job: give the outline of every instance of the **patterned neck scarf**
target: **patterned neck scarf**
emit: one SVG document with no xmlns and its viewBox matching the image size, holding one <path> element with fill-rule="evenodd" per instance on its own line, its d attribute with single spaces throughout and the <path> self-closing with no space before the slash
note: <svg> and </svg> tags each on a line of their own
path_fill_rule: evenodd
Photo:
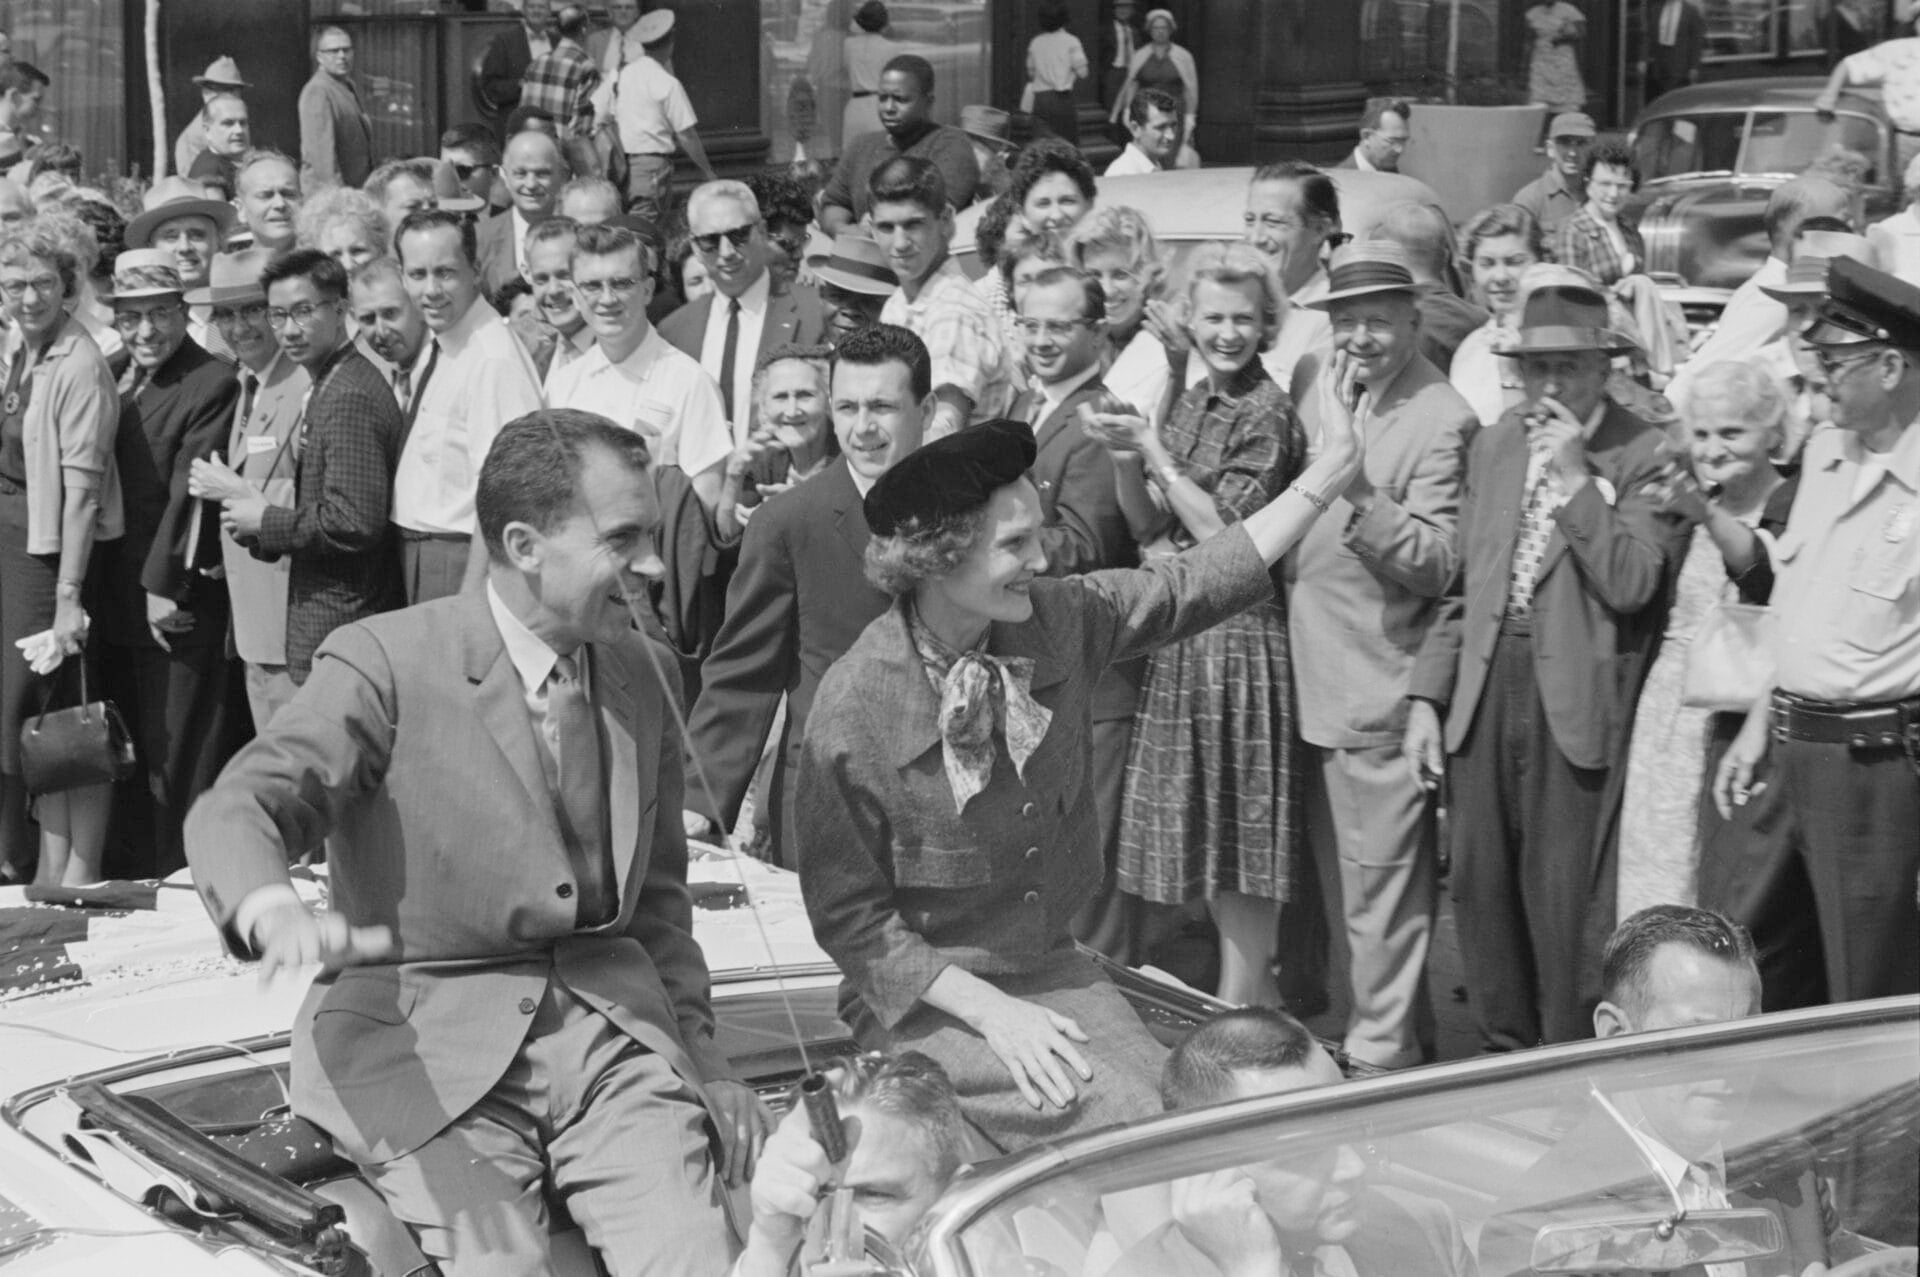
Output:
<svg viewBox="0 0 1920 1277">
<path fill-rule="evenodd" d="M 1025 781 L 1024 768 L 1045 734 L 1053 714 L 1030 695 L 1034 664 L 1030 658 L 999 658 L 984 652 L 985 635 L 974 649 L 962 654 L 935 635 L 909 603 L 906 607 L 910 637 L 939 702 L 938 722 L 947 777 L 959 813 L 970 799 L 986 787 L 994 766 L 994 730 L 999 729 L 1018 776 Z"/>
</svg>

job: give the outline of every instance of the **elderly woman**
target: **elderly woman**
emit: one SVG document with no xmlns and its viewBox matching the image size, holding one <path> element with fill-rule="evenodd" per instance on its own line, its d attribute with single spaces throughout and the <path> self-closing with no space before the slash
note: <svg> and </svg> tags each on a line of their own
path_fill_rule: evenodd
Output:
<svg viewBox="0 0 1920 1277">
<path fill-rule="evenodd" d="M 1785 441 L 1786 400 L 1774 377 L 1749 363 L 1728 361 L 1711 364 L 1690 381 L 1677 429 L 1690 459 L 1693 483 L 1681 492 L 1700 519 L 1674 585 L 1662 643 L 1640 693 L 1629 751 L 1619 833 L 1617 916 L 1625 918 L 1647 905 L 1696 902 L 1701 845 L 1698 833 L 1715 732 L 1714 713 L 1684 705 L 1684 680 L 1690 645 L 1711 613 L 1769 558 L 1759 529 L 1784 481 L 1772 460 Z"/>
<path fill-rule="evenodd" d="M 1164 1051 L 1104 976 L 1073 947 L 1067 923 L 1104 875 L 1092 786 L 1092 691 L 1106 666 L 1191 637 L 1274 595 L 1268 571 L 1355 473 L 1361 447 L 1350 419 L 1329 428 L 1317 459 L 1294 485 L 1193 550 L 1137 569 L 1046 579 L 1039 497 L 1026 475 L 1036 456 L 1030 427 L 1005 420 L 984 423 L 911 452 L 877 481 L 865 500 L 868 578 L 896 600 L 824 677 L 806 726 L 798 820 L 801 884 L 817 938 L 843 971 L 842 1010 L 863 1047 L 922 1050 L 948 1070 L 970 1120 L 1003 1150 L 1160 1111 L 1155 1084 Z M 1144 427 L 1137 419 L 1094 415 L 1093 428 L 1131 439 Z"/>
<path fill-rule="evenodd" d="M 320 192 L 302 204 L 297 216 L 298 246 L 316 248 L 334 258 L 350 275 L 367 262 L 391 254 L 391 229 L 379 208 L 372 199 L 360 190 L 348 187 L 333 187 Z"/>
<path fill-rule="evenodd" d="M 1168 9 L 1156 8 L 1148 13 L 1145 22 L 1149 43 L 1136 51 L 1128 68 L 1126 77 L 1110 111 L 1110 123 L 1117 124 L 1124 119 L 1135 92 L 1156 88 L 1182 104 L 1182 145 L 1176 167 L 1198 167 L 1198 156 L 1192 149 L 1199 99 L 1197 72 L 1193 57 L 1187 49 L 1172 43 L 1178 24 Z"/>
<path fill-rule="evenodd" d="M 1118 880 L 1124 890 L 1156 903 L 1179 906 L 1199 897 L 1210 901 L 1222 936 L 1219 995 L 1230 1002 L 1276 1004 L 1281 997 L 1274 973 L 1279 905 L 1291 896 L 1291 868 L 1303 834 L 1287 624 L 1281 595 L 1272 592 L 1256 606 L 1201 634 L 1157 651 L 1150 662 L 1132 737 L 1121 817 Z M 1247 243 L 1219 243 L 1201 246 L 1188 265 L 1189 337 L 1207 375 L 1181 397 L 1159 432 L 1135 415 L 1107 440 L 1116 458 L 1117 496 L 1131 531 L 1148 559 L 1204 542 L 1283 492 L 1306 462 L 1306 440 L 1287 394 L 1269 376 L 1259 356 L 1276 338 L 1285 299 L 1270 260 Z"/>
<path fill-rule="evenodd" d="M 1525 396 L 1516 361 L 1505 354 L 1515 336 L 1521 297 L 1521 279 L 1527 268 L 1543 260 L 1540 228 L 1530 211 L 1517 204 L 1499 204 L 1482 211 L 1467 223 L 1462 235 L 1462 252 L 1469 269 L 1474 297 L 1492 316 L 1487 323 L 1467 335 L 1456 350 L 1448 377 L 1485 425 L 1490 425 Z"/>
<path fill-rule="evenodd" d="M 790 345 L 778 346 L 761 359 L 751 383 L 757 426 L 750 438 L 733 451 L 726 465 L 722 489 L 714 514 L 716 528 L 722 543 L 737 541 L 752 513 L 761 502 L 822 471 L 841 451 L 828 414 L 831 347 Z"/>
<path fill-rule="evenodd" d="M 1102 381 L 1114 396 L 1137 411 L 1157 431 L 1164 419 L 1184 373 L 1187 345 L 1182 343 L 1171 346 L 1161 336 L 1172 322 L 1170 311 L 1157 303 L 1167 275 L 1162 255 L 1146 218 L 1135 208 L 1109 205 L 1095 210 L 1076 226 L 1067 245 L 1071 262 L 1100 282 L 1105 293 L 1108 344 Z"/>
<path fill-rule="evenodd" d="M 21 772 L 20 725 L 47 693 L 46 677 L 69 660 L 84 660 L 88 623 L 81 596 L 93 546 L 122 535 L 121 498 L 113 461 L 120 402 L 105 357 L 66 307 L 77 298 L 81 274 L 74 254 L 49 229 L 29 222 L 0 236 L 0 301 L 9 322 L 1 352 L 7 380 L 0 402 L 0 838 L 0 870 L 21 878 L 34 859 L 27 840 L 27 796 Z M 41 830 L 36 881 L 43 885 L 78 885 L 99 880 L 111 787 L 99 785 L 42 795 L 36 806 Z"/>
</svg>

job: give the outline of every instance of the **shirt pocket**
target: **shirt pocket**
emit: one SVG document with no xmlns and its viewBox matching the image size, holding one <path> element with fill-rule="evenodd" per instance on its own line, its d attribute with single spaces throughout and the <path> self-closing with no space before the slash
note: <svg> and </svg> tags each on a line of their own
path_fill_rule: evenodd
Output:
<svg viewBox="0 0 1920 1277">
<path fill-rule="evenodd" d="M 666 405 L 643 401 L 635 403 L 631 428 L 645 439 L 656 465 L 678 465 L 677 438 L 673 414 Z"/>
<path fill-rule="evenodd" d="M 956 890 L 985 887 L 991 882 L 991 857 L 986 851 L 976 848 L 949 848 L 921 845 L 909 845 L 896 848 L 893 859 L 896 885 L 904 889 Z"/>
<path fill-rule="evenodd" d="M 1865 652 L 1884 652 L 1920 624 L 1920 577 L 1916 577 L 1916 563 L 1920 561 L 1920 548 L 1910 538 L 1899 544 L 1880 543 L 1863 555 L 1849 574 L 1841 631 L 1846 643 Z"/>
</svg>

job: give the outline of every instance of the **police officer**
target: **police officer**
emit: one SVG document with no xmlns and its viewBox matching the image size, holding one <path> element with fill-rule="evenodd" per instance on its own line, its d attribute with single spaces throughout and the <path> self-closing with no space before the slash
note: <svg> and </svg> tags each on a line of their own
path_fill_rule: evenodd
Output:
<svg viewBox="0 0 1920 1277">
<path fill-rule="evenodd" d="M 1835 428 L 1816 432 L 1806 446 L 1799 494 L 1775 553 L 1775 690 L 1755 708 L 1715 774 L 1715 799 L 1723 814 L 1751 800 L 1767 804 L 1753 823 L 1757 854 L 1800 857 L 1812 887 L 1831 1001 L 1920 992 L 1920 910 L 1916 910 L 1916 879 L 1920 869 L 1920 424 L 1920 289 L 1851 259 L 1835 258 L 1828 271 L 1829 296 L 1804 334 L 1829 382 Z"/>
</svg>

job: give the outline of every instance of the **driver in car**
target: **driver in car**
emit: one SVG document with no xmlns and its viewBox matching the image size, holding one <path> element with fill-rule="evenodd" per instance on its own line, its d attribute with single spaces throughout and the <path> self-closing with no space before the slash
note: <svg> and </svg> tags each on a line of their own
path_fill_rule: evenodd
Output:
<svg viewBox="0 0 1920 1277">
<path fill-rule="evenodd" d="M 1128 1249 L 1107 1277 L 1390 1277 L 1411 1273 L 1427 1277 L 1471 1277 L 1476 1268 L 1456 1220 L 1443 1204 L 1400 1189 L 1367 1183 L 1368 1163 L 1354 1146 L 1339 1145 L 1313 1153 L 1291 1155 L 1178 1180 L 1171 1185 L 1171 1220 Z M 1161 1094 L 1169 1111 L 1343 1083 L 1340 1067 L 1297 1019 L 1269 1007 L 1244 1007 L 1221 1013 L 1187 1038 L 1168 1058 L 1161 1076 Z"/>
<path fill-rule="evenodd" d="M 1786 1235 L 1783 1253 L 1741 1262 L 1699 1264 L 1676 1271 L 1688 1277 L 1812 1277 L 1863 1249 L 1855 1236 L 1839 1231 L 1806 1145 L 1769 1139 L 1752 1166 L 1729 1157 L 1726 1141 L 1745 1109 L 1751 1077 L 1699 1076 L 1675 1084 L 1649 1086 L 1605 1096 L 1595 1090 L 1576 1124 L 1517 1181 L 1486 1224 L 1479 1242 L 1480 1271 L 1488 1277 L 1531 1273 L 1535 1239 L 1544 1226 L 1594 1220 L 1664 1218 L 1673 1214 L 1675 1196 L 1691 1211 L 1764 1207 L 1778 1217 Z M 1752 942 L 1746 930 L 1714 911 L 1660 904 L 1643 910 L 1621 923 L 1603 954 L 1603 998 L 1592 1015 L 1597 1038 L 1739 1019 L 1760 1013 L 1761 983 Z"/>
</svg>

